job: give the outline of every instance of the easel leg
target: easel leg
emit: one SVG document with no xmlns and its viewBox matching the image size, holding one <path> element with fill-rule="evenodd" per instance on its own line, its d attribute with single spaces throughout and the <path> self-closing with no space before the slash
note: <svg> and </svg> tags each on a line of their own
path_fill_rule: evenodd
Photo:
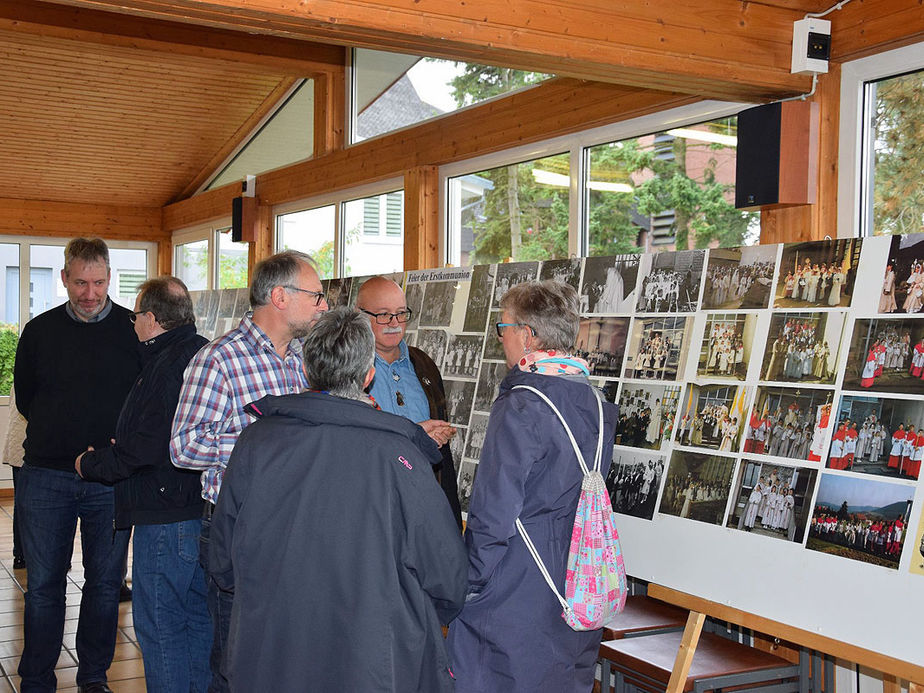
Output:
<svg viewBox="0 0 924 693">
<path fill-rule="evenodd" d="M 691 611 L 689 615 L 668 685 L 665 693 L 682 693 L 692 662 L 706 616 L 702 613 Z"/>
</svg>

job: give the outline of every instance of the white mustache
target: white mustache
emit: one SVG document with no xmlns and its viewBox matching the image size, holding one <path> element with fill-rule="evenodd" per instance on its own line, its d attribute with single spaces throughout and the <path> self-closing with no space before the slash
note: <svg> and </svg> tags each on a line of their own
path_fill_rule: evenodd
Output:
<svg viewBox="0 0 924 693">
<path fill-rule="evenodd" d="M 382 331 L 384 335 L 394 334 L 398 334 L 403 332 L 403 328 L 399 327 L 385 327 Z"/>
</svg>

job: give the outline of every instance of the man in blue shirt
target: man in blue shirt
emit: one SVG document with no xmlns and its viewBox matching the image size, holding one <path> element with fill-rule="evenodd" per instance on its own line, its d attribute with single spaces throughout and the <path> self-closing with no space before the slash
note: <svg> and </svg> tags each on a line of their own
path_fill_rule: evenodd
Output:
<svg viewBox="0 0 924 693">
<path fill-rule="evenodd" d="M 365 281 L 357 294 L 356 307 L 369 317 L 375 340 L 375 377 L 369 391 L 382 410 L 405 417 L 419 424 L 440 447 L 442 461 L 434 469 L 461 529 L 461 509 L 459 503 L 455 467 L 449 444 L 457 430 L 447 421 L 445 392 L 441 375 L 434 361 L 422 351 L 407 345 L 404 339 L 408 320 L 411 316 L 403 291 L 394 281 L 378 276 Z"/>
</svg>

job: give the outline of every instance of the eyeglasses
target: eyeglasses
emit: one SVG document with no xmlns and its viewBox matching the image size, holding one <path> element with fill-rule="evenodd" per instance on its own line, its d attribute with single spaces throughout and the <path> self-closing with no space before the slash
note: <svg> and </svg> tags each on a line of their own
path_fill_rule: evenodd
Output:
<svg viewBox="0 0 924 693">
<path fill-rule="evenodd" d="M 535 331 L 529 324 L 525 323 L 503 323 L 499 322 L 495 323 L 495 327 L 498 337 L 502 338 L 505 330 L 508 327 L 525 327 L 529 328 L 533 336 L 535 336 Z"/>
<path fill-rule="evenodd" d="M 151 311 L 147 311 L 141 310 L 143 311 L 137 311 L 131 312 L 128 316 L 129 320 L 133 325 L 136 321 L 138 316 Z"/>
<path fill-rule="evenodd" d="M 288 285 L 284 285 L 283 288 L 289 290 L 307 294 L 315 297 L 315 306 L 319 306 L 321 302 L 325 300 L 325 295 L 323 291 L 320 292 L 303 289 L 295 286 Z"/>
<path fill-rule="evenodd" d="M 393 319 L 400 323 L 407 323 L 412 316 L 413 312 L 411 309 L 396 313 L 383 312 L 377 313 L 373 313 L 364 309 L 359 309 L 364 313 L 371 316 L 375 319 L 376 324 L 383 325 L 389 325 Z"/>
</svg>

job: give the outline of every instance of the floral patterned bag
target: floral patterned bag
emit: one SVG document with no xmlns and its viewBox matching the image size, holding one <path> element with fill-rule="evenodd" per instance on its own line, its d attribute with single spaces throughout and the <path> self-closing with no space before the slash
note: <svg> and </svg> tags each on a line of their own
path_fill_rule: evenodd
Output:
<svg viewBox="0 0 924 693">
<path fill-rule="evenodd" d="M 588 469 L 573 434 L 557 407 L 540 390 L 524 385 L 515 385 L 514 389 L 527 389 L 539 396 L 552 408 L 565 429 L 584 475 L 573 527 L 566 574 L 565 597 L 557 590 L 544 563 L 520 520 L 516 519 L 516 526 L 545 580 L 563 607 L 562 617 L 574 631 L 598 630 L 623 610 L 628 592 L 625 567 L 611 504 L 601 472 L 603 441 L 603 417 L 602 404 L 598 394 L 599 429 L 594 468 Z"/>
</svg>

